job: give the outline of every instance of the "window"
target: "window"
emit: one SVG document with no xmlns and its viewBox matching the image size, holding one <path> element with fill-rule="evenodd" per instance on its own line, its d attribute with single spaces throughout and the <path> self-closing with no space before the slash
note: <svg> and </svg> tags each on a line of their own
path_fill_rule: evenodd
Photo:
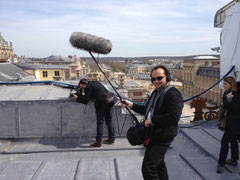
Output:
<svg viewBox="0 0 240 180">
<path fill-rule="evenodd" d="M 142 92 L 134 92 L 133 95 L 136 96 L 142 96 Z"/>
<path fill-rule="evenodd" d="M 43 71 L 43 77 L 48 77 L 48 75 L 47 71 Z"/>
<path fill-rule="evenodd" d="M 55 76 L 60 76 L 60 75 L 59 71 L 55 71 Z"/>
</svg>

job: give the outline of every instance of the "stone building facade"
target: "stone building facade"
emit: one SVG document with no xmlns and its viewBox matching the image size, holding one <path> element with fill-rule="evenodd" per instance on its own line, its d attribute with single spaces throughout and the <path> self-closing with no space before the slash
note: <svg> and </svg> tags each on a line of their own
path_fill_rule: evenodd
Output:
<svg viewBox="0 0 240 180">
<path fill-rule="evenodd" d="M 219 65 L 220 61 L 219 58 L 212 56 L 196 56 L 195 58 L 189 59 L 183 61 L 183 83 L 182 81 L 183 89 L 183 94 L 184 94 L 190 97 L 194 96 L 204 91 L 210 87 L 218 81 L 220 77 L 220 70 Z M 208 102 L 212 103 L 213 104 L 219 104 L 220 102 L 221 91 L 219 87 L 219 85 L 218 85 L 213 88 L 207 92 L 200 96 L 202 97 Z"/>
<path fill-rule="evenodd" d="M 196 73 L 195 82 L 194 92 L 195 94 L 199 94 L 213 85 L 220 79 L 220 68 L 219 64 L 208 67 L 202 66 L 201 65 Z M 221 97 L 222 91 L 219 87 L 219 84 L 212 88 L 212 89 L 205 93 L 200 97 L 202 97 L 208 102 L 213 104 L 218 105 L 221 103 Z"/>
<path fill-rule="evenodd" d="M 151 65 L 147 64 L 135 64 L 129 65 L 129 64 L 125 66 L 125 72 L 129 74 L 134 74 L 142 72 L 141 73 L 151 72 L 152 68 L 156 65 L 149 64 Z"/>
<path fill-rule="evenodd" d="M 13 57 L 13 50 L 12 43 L 11 41 L 8 45 L 8 42 L 5 40 L 4 39 L 1 34 L 0 32 L 0 63 L 3 62 L 10 62 L 12 57 Z"/>
<path fill-rule="evenodd" d="M 182 82 L 183 80 L 183 62 L 178 62 L 175 67 L 171 69 L 171 72 L 173 80 L 178 82 Z"/>
</svg>

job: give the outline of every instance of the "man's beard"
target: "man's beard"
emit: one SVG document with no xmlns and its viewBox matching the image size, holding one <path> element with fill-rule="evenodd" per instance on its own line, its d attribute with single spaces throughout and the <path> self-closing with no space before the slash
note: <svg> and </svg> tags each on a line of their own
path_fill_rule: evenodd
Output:
<svg viewBox="0 0 240 180">
<path fill-rule="evenodd" d="M 166 84 L 162 84 L 158 87 L 155 88 L 159 91 L 162 91 L 168 84 L 167 82 Z"/>
<path fill-rule="evenodd" d="M 159 92 L 160 91 L 163 89 L 165 89 L 163 88 L 167 85 L 165 84 L 166 85 L 162 85 L 156 88 Z"/>
</svg>

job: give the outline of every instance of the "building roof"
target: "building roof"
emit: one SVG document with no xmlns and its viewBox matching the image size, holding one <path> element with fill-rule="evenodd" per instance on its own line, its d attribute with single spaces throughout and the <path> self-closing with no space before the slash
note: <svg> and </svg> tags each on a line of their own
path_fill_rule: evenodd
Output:
<svg viewBox="0 0 240 180">
<path fill-rule="evenodd" d="M 182 86 L 182 82 L 180 82 L 170 81 L 170 85 L 175 86 Z"/>
<path fill-rule="evenodd" d="M 174 69 L 180 69 L 178 70 L 183 69 L 183 62 L 181 61 L 177 63 Z"/>
<path fill-rule="evenodd" d="M 212 56 L 196 56 L 191 59 L 195 60 L 216 60 L 219 58 Z"/>
<path fill-rule="evenodd" d="M 103 63 L 101 63 L 101 67 L 105 70 L 107 70 L 112 71 L 112 67 L 110 65 Z"/>
<path fill-rule="evenodd" d="M 67 62 L 65 63 L 70 62 L 70 63 L 75 61 L 74 60 L 74 59 L 64 57 L 60 56 L 56 56 L 52 55 L 53 56 L 50 56 L 46 58 L 43 59 L 43 62 L 47 62 L 45 63 L 50 62 L 54 63 L 61 62 Z"/>
<path fill-rule="evenodd" d="M 0 162 L 1 168 L 0 175 L 0 179 L 22 180 L 29 179 L 34 179 L 39 180 L 43 179 L 74 180 L 78 179 L 85 180 L 137 180 L 143 180 L 141 173 L 141 166 L 145 150 L 144 146 L 130 146 L 125 137 L 117 138 L 114 145 L 105 145 L 104 143 L 102 148 L 89 148 L 88 145 L 95 141 L 93 137 L 66 138 L 62 139 L 56 138 L 24 139 L 12 139 L 0 140 Z M 165 160 L 170 180 L 184 180 L 205 179 L 218 180 L 222 179 L 231 180 L 238 180 L 240 177 L 239 168 L 226 165 L 223 174 L 216 174 L 217 161 L 221 142 L 222 132 L 215 128 L 200 126 L 193 128 L 180 128 L 178 136 L 175 139 L 165 156 Z"/>
<path fill-rule="evenodd" d="M 36 65 L 35 69 L 69 69 L 69 66 L 67 65 L 47 65 L 43 64 L 41 65 Z"/>
<path fill-rule="evenodd" d="M 124 83 L 124 87 L 127 88 L 140 87 L 141 87 L 139 84 L 134 81 L 125 80 Z"/>
<path fill-rule="evenodd" d="M 20 85 L 7 85 L 9 86 L 4 85 L 0 86 L 1 93 L 0 94 L 0 101 L 13 101 L 11 100 L 18 101 L 23 101 L 42 100 L 57 100 L 67 98 L 69 97 L 70 90 L 68 89 L 60 88 L 53 85 L 35 84 L 31 85 L 24 84 Z"/>
<path fill-rule="evenodd" d="M 41 69 L 69 69 L 69 66 L 67 65 L 51 65 L 43 64 L 39 65 L 24 63 L 14 63 L 14 64 L 24 70 L 28 70 Z"/>
<path fill-rule="evenodd" d="M 47 179 L 70 180 L 75 180 L 79 179 L 84 180 L 142 180 L 141 170 L 141 166 L 145 150 L 144 146 L 130 146 L 126 138 L 124 133 L 117 137 L 114 145 L 109 145 L 103 144 L 102 148 L 89 148 L 89 144 L 94 142 L 95 138 L 91 136 L 54 138 L 38 138 L 0 139 L 0 179 L 23 180 L 30 179 L 43 180 Z M 190 124 L 179 124 L 179 132 L 165 156 L 165 160 L 170 179 L 175 180 L 193 180 L 197 179 L 201 180 L 205 179 L 218 180 L 222 179 L 231 180 L 240 180 L 240 168 L 227 165 L 223 174 L 217 174 L 216 169 L 223 132 L 217 129 L 217 121 L 207 121 L 203 120 L 193 122 Z M 8 96 L 9 101 L 27 100 L 28 101 L 41 99 L 48 100 L 66 98 L 69 94 L 69 90 L 63 88 L 44 84 L 46 85 L 26 85 L 0 86 L 1 92 L 0 101 L 0 105 L 3 109 L 1 112 L 9 113 L 8 106 L 11 102 L 5 101 L 4 96 Z M 118 123 L 124 126 L 115 129 L 118 131 L 127 130 L 124 124 L 132 120 L 125 114 L 113 114 L 118 117 Z M 19 107 L 15 109 L 21 113 L 25 109 L 31 116 L 33 121 L 35 112 L 31 111 L 31 105 L 26 104 L 25 108 Z M 62 110 L 59 116 L 63 116 L 67 113 L 69 104 L 65 102 L 65 108 L 54 103 L 50 106 L 60 106 L 57 108 Z M 70 121 L 76 109 L 80 108 L 77 104 L 73 104 L 73 109 L 68 120 Z M 26 119 L 14 119 L 19 122 L 18 130 Z M 1 117 L 7 117 L 1 115 L 0 120 L 4 125 L 9 124 Z M 53 113 L 59 113 L 59 111 L 51 111 L 50 115 Z M 46 122 L 50 125 L 55 125 L 51 122 Z M 21 116 L 27 117 L 25 113 Z M 85 109 L 90 109 L 86 105 Z M 54 118 L 50 119 L 54 122 Z M 95 124 L 95 120 L 91 123 Z M 83 113 L 86 111 L 79 111 Z"/>
<path fill-rule="evenodd" d="M 9 63 L 0 63 L 0 81 L 31 81 L 35 79 L 34 76 L 32 76 L 25 72 L 20 68 L 18 67 L 13 64 Z"/>
<path fill-rule="evenodd" d="M 38 81 L 18 83 L 0 83 L 0 89 L 2 93 L 0 93 L 0 102 L 3 101 L 13 101 L 11 100 L 20 101 L 27 101 L 46 100 L 59 100 L 68 99 L 69 97 L 70 92 L 71 88 L 65 88 L 70 85 L 72 85 L 77 86 L 79 82 L 78 80 L 73 80 L 71 81 Z M 109 91 L 114 92 L 113 88 L 110 85 L 110 84 L 103 81 L 98 81 L 101 82 Z M 119 88 L 117 83 L 116 81 L 112 81 L 114 88 Z M 117 91 L 121 91 L 125 96 L 127 94 L 127 90 L 125 89 L 124 89 L 123 89 Z"/>
<path fill-rule="evenodd" d="M 214 78 L 218 78 L 219 80 L 220 76 L 220 72 L 219 63 L 218 65 L 210 67 L 200 66 L 196 73 L 196 75 L 204 77 Z"/>
<path fill-rule="evenodd" d="M 30 59 L 25 58 L 17 57 L 17 62 L 20 63 L 31 63 L 34 62 Z"/>
<path fill-rule="evenodd" d="M 140 63 L 142 64 L 138 63 L 134 63 L 136 64 L 129 64 L 125 65 L 125 68 L 133 69 L 138 68 L 152 68 L 155 66 L 151 64 L 144 64 Z"/>
</svg>

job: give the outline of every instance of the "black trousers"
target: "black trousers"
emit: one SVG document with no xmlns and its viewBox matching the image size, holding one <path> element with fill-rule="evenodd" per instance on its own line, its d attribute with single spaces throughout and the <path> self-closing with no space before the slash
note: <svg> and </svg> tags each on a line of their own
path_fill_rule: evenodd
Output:
<svg viewBox="0 0 240 180">
<path fill-rule="evenodd" d="M 103 129 L 104 119 L 107 126 L 108 132 L 108 138 L 112 140 L 116 139 L 115 138 L 115 133 L 112 122 L 112 107 L 111 107 L 104 103 L 95 103 L 96 114 L 97 118 L 97 132 L 96 141 L 98 142 L 102 142 L 103 138 Z"/>
<path fill-rule="evenodd" d="M 222 165 L 223 166 L 224 166 L 226 162 L 227 156 L 229 149 L 229 142 L 231 146 L 231 158 L 237 160 L 239 160 L 239 149 L 238 145 L 237 136 L 227 131 L 225 131 L 221 141 L 221 147 L 219 157 L 218 164 Z"/>
<path fill-rule="evenodd" d="M 150 142 L 146 149 L 144 159 L 142 165 L 142 174 L 144 178 L 144 180 L 168 180 L 168 174 L 164 159 L 164 158 L 169 146 L 170 146 L 170 142 L 169 144 L 162 145 L 164 144 L 155 144 L 152 142 Z"/>
</svg>

